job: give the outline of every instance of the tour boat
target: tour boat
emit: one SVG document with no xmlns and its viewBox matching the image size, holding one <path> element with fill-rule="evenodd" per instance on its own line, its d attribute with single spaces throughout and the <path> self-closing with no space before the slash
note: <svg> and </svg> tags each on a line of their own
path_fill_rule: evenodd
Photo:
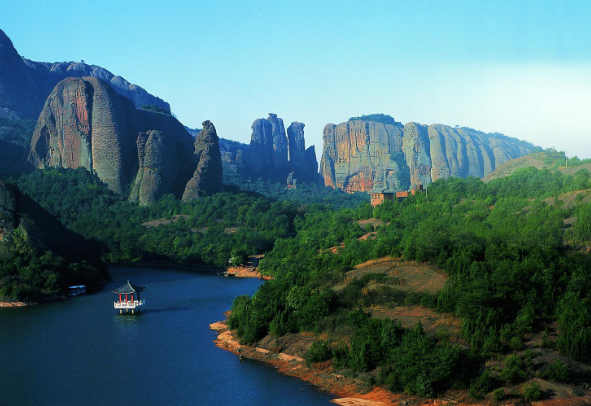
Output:
<svg viewBox="0 0 591 406">
<path fill-rule="evenodd" d="M 75 285 L 69 287 L 68 295 L 71 296 L 77 296 L 86 293 L 86 286 L 84 285 Z"/>
</svg>

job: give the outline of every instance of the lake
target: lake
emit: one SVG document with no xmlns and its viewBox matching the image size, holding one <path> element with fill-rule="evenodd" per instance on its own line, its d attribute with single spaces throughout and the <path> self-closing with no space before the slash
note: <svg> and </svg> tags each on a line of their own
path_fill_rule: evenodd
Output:
<svg viewBox="0 0 591 406">
<path fill-rule="evenodd" d="M 0 309 L 0 406 L 37 405 L 222 405 L 329 405 L 334 396 L 304 385 L 303 381 L 277 373 L 274 368 L 255 361 L 240 362 L 235 355 L 215 346 L 216 333 L 209 329 L 209 324 L 223 319 L 223 313 L 230 308 L 234 297 L 243 294 L 253 294 L 261 282 L 256 279 L 223 278 L 218 276 L 173 270 L 138 268 L 115 268 L 110 270 L 114 280 L 103 291 L 58 302 L 23 308 Z M 144 312 L 138 315 L 121 315 L 112 307 L 117 295 L 110 292 L 129 280 L 136 285 L 148 285 L 141 298 L 147 300 Z"/>
</svg>

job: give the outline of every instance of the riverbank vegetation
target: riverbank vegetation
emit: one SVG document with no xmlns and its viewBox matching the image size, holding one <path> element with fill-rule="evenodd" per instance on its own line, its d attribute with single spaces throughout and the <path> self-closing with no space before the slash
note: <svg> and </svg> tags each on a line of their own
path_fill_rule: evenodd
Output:
<svg viewBox="0 0 591 406">
<path fill-rule="evenodd" d="M 429 202 L 424 194 L 372 208 L 366 205 L 354 210 L 308 212 L 295 223 L 297 235 L 291 239 L 279 239 L 261 264 L 262 271 L 274 277 L 252 297 L 240 297 L 234 302 L 230 324 L 246 343 L 253 343 L 270 334 L 274 336 L 311 331 L 324 338 L 323 343 L 311 348 L 311 359 L 331 359 L 334 367 L 359 373 L 370 373 L 371 379 L 389 388 L 423 396 L 433 396 L 451 388 L 467 388 L 474 397 L 483 396 L 503 385 L 514 385 L 540 374 L 548 367 L 543 363 L 536 366 L 525 345 L 556 349 L 573 360 L 591 363 L 591 257 L 585 253 L 590 245 L 589 218 L 591 211 L 589 173 L 582 171 L 573 176 L 527 168 L 507 177 L 486 184 L 476 179 L 442 179 L 429 186 Z M 392 275 L 368 274 L 346 281 L 347 273 L 358 264 L 388 256 L 437 265 L 449 279 L 437 294 L 400 289 L 400 279 Z M 407 329 L 397 321 L 372 317 L 372 311 L 379 307 L 394 308 L 405 304 L 455 316 L 461 320 L 461 327 L 453 342 L 443 329 L 439 334 L 427 335 L 420 324 Z M 371 230 L 360 225 L 359 220 L 370 218 L 381 220 L 372 238 L 360 238 Z M 577 367 L 570 383 L 581 383 L 588 379 L 588 369 Z M 489 367 L 500 359 L 499 367 Z"/>
</svg>

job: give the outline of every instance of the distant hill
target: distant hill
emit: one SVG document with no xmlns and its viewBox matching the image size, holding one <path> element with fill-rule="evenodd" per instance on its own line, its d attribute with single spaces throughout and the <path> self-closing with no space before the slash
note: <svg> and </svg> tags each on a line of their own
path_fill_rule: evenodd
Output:
<svg viewBox="0 0 591 406">
<path fill-rule="evenodd" d="M 586 169 L 591 172 L 591 160 L 580 160 L 577 158 L 571 158 L 567 168 L 566 163 L 566 157 L 563 152 L 549 151 L 542 151 L 533 153 L 507 161 L 492 172 L 482 178 L 484 182 L 487 182 L 512 175 L 516 171 L 523 168 L 533 167 L 539 170 L 543 169 L 556 170 L 566 174 L 572 175 L 582 169 Z"/>
</svg>

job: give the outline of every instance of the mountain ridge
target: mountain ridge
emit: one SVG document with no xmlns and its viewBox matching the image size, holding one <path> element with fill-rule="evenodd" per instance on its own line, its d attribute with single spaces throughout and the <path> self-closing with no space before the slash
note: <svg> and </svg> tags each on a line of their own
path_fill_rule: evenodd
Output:
<svg viewBox="0 0 591 406">
<path fill-rule="evenodd" d="M 442 124 L 427 125 L 411 122 L 403 125 L 393 119 L 387 120 L 381 117 L 379 121 L 364 120 L 363 117 L 372 117 L 377 115 L 353 117 L 347 122 L 337 124 L 326 124 L 323 136 L 323 151 L 320 167 L 320 173 L 326 186 L 343 189 L 348 192 L 353 192 L 389 189 L 394 190 L 403 190 L 420 185 L 426 186 L 439 178 L 475 176 L 481 178 L 492 172 L 497 166 L 509 160 L 526 154 L 534 150 L 534 146 L 530 143 L 498 133 L 486 133 L 466 127 L 453 127 Z"/>
<path fill-rule="evenodd" d="M 42 109 L 46 99 L 60 81 L 69 77 L 82 77 L 91 76 L 96 77 L 110 84 L 117 93 L 130 99 L 138 109 L 146 105 L 156 105 L 170 113 L 170 105 L 158 97 L 152 95 L 140 86 L 132 84 L 120 76 L 115 75 L 106 69 L 96 65 L 89 65 L 83 62 L 37 62 L 21 57 L 8 36 L 0 28 L 0 117 L 12 119 L 37 119 Z"/>
</svg>

